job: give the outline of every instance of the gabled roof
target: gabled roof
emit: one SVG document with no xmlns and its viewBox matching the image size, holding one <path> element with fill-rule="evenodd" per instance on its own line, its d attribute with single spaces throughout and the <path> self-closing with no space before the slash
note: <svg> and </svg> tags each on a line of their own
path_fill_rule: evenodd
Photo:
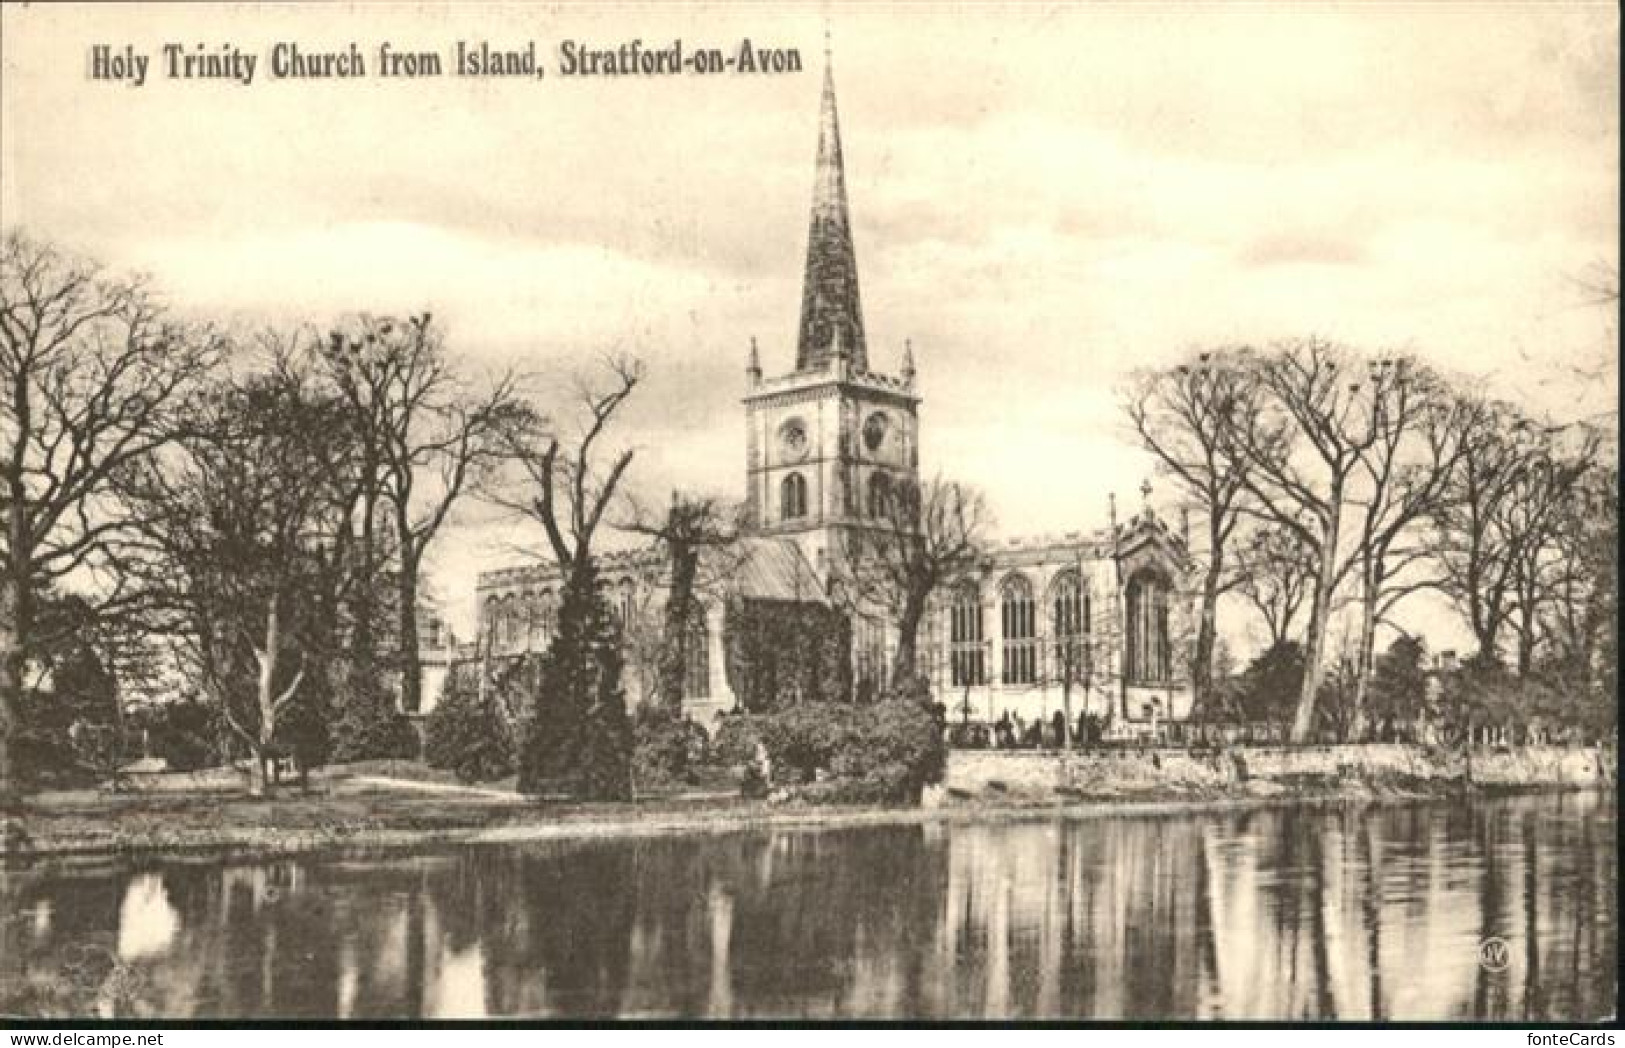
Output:
<svg viewBox="0 0 1625 1048">
<path fill-rule="evenodd" d="M 740 538 L 732 547 L 720 550 L 707 550 L 702 556 L 704 574 L 716 579 L 716 587 L 729 595 L 753 599 L 824 602 L 826 598 L 824 587 L 814 569 L 793 541 L 780 538 L 753 536 Z"/>
</svg>

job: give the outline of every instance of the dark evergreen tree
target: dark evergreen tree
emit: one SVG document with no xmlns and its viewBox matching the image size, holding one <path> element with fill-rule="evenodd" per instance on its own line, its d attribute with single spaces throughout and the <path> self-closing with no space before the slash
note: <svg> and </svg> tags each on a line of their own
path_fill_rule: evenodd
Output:
<svg viewBox="0 0 1625 1048">
<path fill-rule="evenodd" d="M 488 782 L 500 779 L 514 772 L 514 748 L 509 723 L 495 689 L 484 695 L 472 667 L 460 666 L 447 676 L 440 699 L 427 719 L 425 734 L 425 760 L 432 767 L 450 770 L 463 782 Z"/>
<path fill-rule="evenodd" d="M 384 682 L 361 666 L 352 664 L 341 676 L 335 691 L 332 758 L 337 764 L 372 759 L 410 758 L 418 755 L 417 736 L 408 719 L 398 711 L 395 697 Z"/>
<path fill-rule="evenodd" d="M 582 799 L 621 800 L 631 796 L 630 766 L 632 735 L 621 678 L 623 662 L 619 630 L 599 589 L 596 567 L 591 558 L 578 558 L 562 592 L 556 632 L 541 672 L 531 714 L 526 721 L 520 756 L 518 786 L 521 792 L 536 794 L 561 790 Z"/>
</svg>

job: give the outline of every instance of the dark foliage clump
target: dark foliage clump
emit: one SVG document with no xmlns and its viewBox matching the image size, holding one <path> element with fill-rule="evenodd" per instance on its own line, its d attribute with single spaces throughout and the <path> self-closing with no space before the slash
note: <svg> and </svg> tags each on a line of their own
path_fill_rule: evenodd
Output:
<svg viewBox="0 0 1625 1048">
<path fill-rule="evenodd" d="M 515 772 L 515 750 L 512 731 L 494 690 L 482 698 L 475 674 L 465 667 L 447 675 L 440 700 L 426 720 L 424 754 L 429 767 L 449 770 L 463 782 L 489 782 L 501 779 Z"/>
</svg>

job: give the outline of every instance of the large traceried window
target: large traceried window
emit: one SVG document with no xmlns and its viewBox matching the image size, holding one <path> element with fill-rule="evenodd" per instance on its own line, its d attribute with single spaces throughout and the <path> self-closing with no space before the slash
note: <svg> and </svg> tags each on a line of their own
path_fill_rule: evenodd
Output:
<svg viewBox="0 0 1625 1048">
<path fill-rule="evenodd" d="M 1069 679 L 1075 682 L 1085 679 L 1091 654 L 1089 643 L 1091 612 L 1089 594 L 1082 586 L 1077 573 L 1069 570 L 1059 575 L 1051 586 L 1050 599 L 1053 675 L 1059 679 Z"/>
<path fill-rule="evenodd" d="M 685 642 L 684 699 L 704 699 L 710 697 L 710 675 L 709 646 L 710 638 L 704 607 L 698 607 L 690 617 Z"/>
<path fill-rule="evenodd" d="M 1002 683 L 1009 685 L 1033 684 L 1037 675 L 1036 608 L 1031 585 L 1023 575 L 1011 575 L 1001 589 L 1001 618 L 1003 646 Z"/>
<path fill-rule="evenodd" d="M 949 652 L 952 685 L 959 687 L 986 684 L 986 671 L 982 605 L 979 590 L 974 582 L 965 582 L 955 589 L 950 607 Z"/>
<path fill-rule="evenodd" d="M 1126 633 L 1125 674 L 1130 683 L 1151 684 L 1171 681 L 1171 652 L 1169 632 L 1169 585 L 1165 579 L 1153 572 L 1141 572 L 1132 577 L 1126 589 Z"/>
<path fill-rule="evenodd" d="M 780 517 L 786 520 L 800 519 L 807 515 L 807 490 L 805 478 L 797 473 L 791 473 L 781 483 L 781 494 Z"/>
</svg>

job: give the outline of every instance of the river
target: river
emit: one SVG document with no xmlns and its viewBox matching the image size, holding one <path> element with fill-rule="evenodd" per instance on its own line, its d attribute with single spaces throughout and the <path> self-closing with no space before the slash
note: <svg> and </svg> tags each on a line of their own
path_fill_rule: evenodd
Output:
<svg viewBox="0 0 1625 1048">
<path fill-rule="evenodd" d="M 1616 930 L 1615 802 L 1599 794 L 1561 794 L 1339 810 L 1279 809 L 1150 817 L 949 821 L 856 828 L 773 830 L 615 841 L 450 847 L 423 854 L 358 854 L 250 862 L 164 860 L 0 872 L 0 1009 L 8 1013 L 188 1017 L 641 1017 L 1584 1020 L 1614 1011 Z"/>
</svg>

